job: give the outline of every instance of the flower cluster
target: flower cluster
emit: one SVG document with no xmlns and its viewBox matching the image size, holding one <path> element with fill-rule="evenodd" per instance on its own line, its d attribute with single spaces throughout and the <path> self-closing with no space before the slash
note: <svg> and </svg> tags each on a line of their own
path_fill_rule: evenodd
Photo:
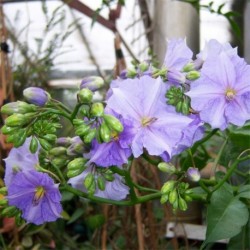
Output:
<svg viewBox="0 0 250 250">
<path fill-rule="evenodd" d="M 77 97 L 78 102 L 73 111 L 54 99 L 44 90 L 32 87 L 24 90 L 24 96 L 27 102 L 15 102 L 2 107 L 1 112 L 10 116 L 6 120 L 2 130 L 14 146 L 6 160 L 5 183 L 7 190 L 6 199 L 9 205 L 18 208 L 27 222 L 38 224 L 57 220 L 62 212 L 61 197 L 61 190 L 68 190 L 82 197 L 109 203 L 121 201 L 124 205 L 147 201 L 151 196 L 137 198 L 133 188 L 141 188 L 132 181 L 130 173 L 132 159 L 142 157 L 146 158 L 156 157 L 158 168 L 169 175 L 176 175 L 179 179 L 164 183 L 161 191 L 153 195 L 163 202 L 169 201 L 175 209 L 187 210 L 187 202 L 191 200 L 191 193 L 189 185 L 177 180 L 187 177 L 194 182 L 199 182 L 201 178 L 199 168 L 193 165 L 185 169 L 178 169 L 170 163 L 171 159 L 205 138 L 206 128 L 224 130 L 232 125 L 243 126 L 250 118 L 250 67 L 229 44 L 223 45 L 215 40 L 209 41 L 203 51 L 194 58 L 184 39 L 168 41 L 168 48 L 162 67 L 157 69 L 150 61 L 140 63 L 132 70 L 122 72 L 121 76 L 111 82 L 110 87 L 103 102 L 95 102 L 93 92 L 103 88 L 104 83 L 100 77 L 88 77 L 82 81 Z M 75 136 L 69 137 L 57 138 L 57 130 L 60 126 L 60 115 L 71 121 Z"/>
</svg>

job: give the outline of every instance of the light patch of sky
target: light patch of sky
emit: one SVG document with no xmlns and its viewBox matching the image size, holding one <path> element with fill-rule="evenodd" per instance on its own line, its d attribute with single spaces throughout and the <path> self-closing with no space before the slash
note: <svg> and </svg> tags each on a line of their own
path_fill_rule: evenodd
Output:
<svg viewBox="0 0 250 250">
<path fill-rule="evenodd" d="M 36 53 L 37 49 L 37 43 L 35 42 L 35 38 L 40 38 L 43 42 L 43 52 L 48 46 L 48 44 L 51 40 L 56 32 L 60 33 L 66 30 L 68 25 L 74 21 L 73 17 L 67 6 L 63 6 L 59 12 L 64 11 L 66 18 L 63 22 L 61 22 L 53 28 L 53 32 L 49 32 L 46 36 L 42 33 L 45 27 L 45 17 L 42 11 L 40 2 L 19 2 L 21 3 L 5 4 L 4 9 L 5 14 L 11 22 L 17 33 L 26 26 L 28 27 L 17 37 L 21 44 L 27 43 L 29 48 Z M 115 64 L 114 37 L 113 33 L 96 22 L 92 28 L 91 25 L 92 20 L 77 11 L 73 10 L 74 15 L 79 21 L 81 28 L 98 63 L 102 69 L 112 69 Z M 95 68 L 84 43 L 78 31 L 74 31 L 67 40 L 66 39 L 59 51 L 60 55 L 54 60 L 55 68 L 62 71 L 72 70 L 77 71 L 94 70 Z M 133 19 L 137 19 L 140 14 L 138 5 L 135 8 L 135 0 L 127 1 L 127 2 L 120 18 L 117 22 L 117 26 L 123 36 L 129 45 L 135 36 L 143 32 L 143 27 L 142 23 L 127 31 L 124 29 L 130 24 Z M 47 4 L 50 17 L 55 9 L 62 4 L 61 1 L 48 1 Z M 136 55 L 147 45 L 145 41 L 132 44 L 132 49 Z M 89 1 L 85 0 L 84 3 L 93 9 L 99 8 L 101 1 L 99 0 L 95 0 Z M 132 59 L 124 47 L 122 47 L 126 59 L 129 64 Z M 21 63 L 20 58 L 21 58 L 16 49 L 14 57 L 15 63 Z M 101 13 L 104 17 L 108 18 L 108 9 L 106 8 Z"/>
<path fill-rule="evenodd" d="M 211 39 L 217 39 L 220 43 L 225 43 L 230 41 L 230 33 L 229 29 L 230 27 L 228 22 L 225 17 L 222 16 L 217 14 L 211 13 L 206 9 L 201 9 L 200 14 L 200 49 L 204 48 L 206 41 L 210 40 Z M 214 1 L 213 7 L 216 11 L 221 4 L 225 3 L 225 6 L 223 7 L 223 11 L 226 12 L 230 10 L 231 0 L 218 0 Z M 201 0 L 200 3 L 205 5 L 210 3 L 212 1 L 210 0 Z"/>
</svg>

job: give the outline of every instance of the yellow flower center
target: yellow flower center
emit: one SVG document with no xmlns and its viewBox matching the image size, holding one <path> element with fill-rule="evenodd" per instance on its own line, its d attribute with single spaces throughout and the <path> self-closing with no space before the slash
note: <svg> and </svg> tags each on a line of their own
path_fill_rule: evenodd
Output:
<svg viewBox="0 0 250 250">
<path fill-rule="evenodd" d="M 142 126 L 145 127 L 149 125 L 158 119 L 154 117 L 153 118 L 145 117 L 143 117 L 141 121 Z"/>
<path fill-rule="evenodd" d="M 113 131 L 111 132 L 111 136 L 115 142 L 116 141 L 119 139 L 119 133 L 115 132 L 117 131 Z"/>
<path fill-rule="evenodd" d="M 227 100 L 231 101 L 232 100 L 233 100 L 236 94 L 236 91 L 232 89 L 227 89 L 225 95 Z"/>
<path fill-rule="evenodd" d="M 35 194 L 33 198 L 33 205 L 38 205 L 39 201 L 43 198 L 45 194 L 45 190 L 44 187 L 40 186 L 38 186 L 35 190 Z"/>
</svg>

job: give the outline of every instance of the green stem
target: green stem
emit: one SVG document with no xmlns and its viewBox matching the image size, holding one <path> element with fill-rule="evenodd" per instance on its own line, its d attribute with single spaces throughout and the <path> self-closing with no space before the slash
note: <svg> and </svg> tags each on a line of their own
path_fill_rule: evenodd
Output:
<svg viewBox="0 0 250 250">
<path fill-rule="evenodd" d="M 210 192 L 209 188 L 208 188 L 202 180 L 200 180 L 199 183 L 200 187 L 206 192 L 209 194 Z"/>
<path fill-rule="evenodd" d="M 215 134 L 216 134 L 219 129 L 215 129 L 213 130 L 212 130 L 209 134 L 199 141 L 195 143 L 193 147 L 192 148 L 192 152 L 196 152 L 196 151 L 198 147 L 209 139 Z"/>
<path fill-rule="evenodd" d="M 59 108 L 64 110 L 65 111 L 70 114 L 72 113 L 72 111 L 62 103 L 59 101 L 55 99 L 50 100 L 54 102 L 53 103 L 57 106 L 55 107 L 59 107 Z"/>
<path fill-rule="evenodd" d="M 48 170 L 43 168 L 39 165 L 38 167 L 37 165 L 37 170 L 48 174 L 54 177 L 57 181 L 61 183 L 61 181 L 59 177 L 55 174 L 52 172 Z"/>
<path fill-rule="evenodd" d="M 6 250 L 7 250 L 7 249 L 4 239 L 2 235 L 2 233 L 0 233 L 0 240 L 2 244 L 3 249 Z"/>
<path fill-rule="evenodd" d="M 240 158 L 236 159 L 233 163 L 228 170 L 226 174 L 220 182 L 216 185 L 215 185 L 213 189 L 210 193 L 211 194 L 220 188 L 231 176 L 240 162 L 247 160 L 249 160 L 250 159 L 250 155 L 242 158 Z"/>
<path fill-rule="evenodd" d="M 191 149 L 189 147 L 188 152 L 189 156 L 190 156 L 193 167 L 196 168 L 196 166 L 194 160 L 193 154 Z"/>
<path fill-rule="evenodd" d="M 51 163 L 52 166 L 55 170 L 61 181 L 59 181 L 63 184 L 67 182 L 66 181 L 60 169 L 55 165 Z"/>
<path fill-rule="evenodd" d="M 51 113 L 56 114 L 63 116 L 68 119 L 70 120 L 71 118 L 68 114 L 63 111 L 53 109 L 49 108 L 44 108 L 42 109 L 47 111 L 45 112 L 41 112 L 43 113 L 39 114 L 39 116 L 43 116 Z"/>
<path fill-rule="evenodd" d="M 213 170 L 215 171 L 217 167 L 219 161 L 221 157 L 227 143 L 227 140 L 229 139 L 226 138 L 221 148 L 220 149 L 218 154 L 214 162 Z"/>
<path fill-rule="evenodd" d="M 161 193 L 160 192 L 152 194 L 139 197 L 138 196 L 136 200 L 125 200 L 121 201 L 113 200 L 108 199 L 94 196 L 90 195 L 72 187 L 66 184 L 62 186 L 61 185 L 60 189 L 63 190 L 70 192 L 80 197 L 86 198 L 92 201 L 96 202 L 109 204 L 116 205 L 125 206 L 129 206 L 141 203 L 144 203 L 151 200 L 157 199 L 161 197 Z"/>
<path fill-rule="evenodd" d="M 70 120 L 73 121 L 73 118 L 74 120 L 80 108 L 83 104 L 79 103 L 75 106 L 75 107 L 71 115 Z"/>
<path fill-rule="evenodd" d="M 145 187 L 138 185 L 140 184 L 134 183 L 133 184 L 138 190 L 143 191 L 156 193 L 159 192 L 158 190 Z"/>
<path fill-rule="evenodd" d="M 146 161 L 155 166 L 159 166 L 157 165 L 162 161 L 158 160 L 155 160 L 149 157 L 147 154 L 143 153 L 142 156 Z"/>
</svg>

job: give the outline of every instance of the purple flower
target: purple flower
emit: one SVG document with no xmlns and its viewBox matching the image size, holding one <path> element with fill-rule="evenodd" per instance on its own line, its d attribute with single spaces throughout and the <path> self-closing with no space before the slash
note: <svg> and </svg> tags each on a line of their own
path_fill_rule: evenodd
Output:
<svg viewBox="0 0 250 250">
<path fill-rule="evenodd" d="M 207 58 L 213 56 L 213 57 L 217 57 L 219 54 L 223 52 L 226 53 L 235 65 L 235 66 L 239 65 L 238 66 L 242 65 L 242 66 L 246 65 L 246 63 L 243 58 L 240 58 L 237 54 L 237 48 L 232 48 L 232 46 L 228 43 L 222 44 L 217 41 L 218 40 L 212 39 L 206 43 L 206 44 L 204 49 L 197 55 L 197 59 L 195 62 L 195 64 L 199 64 L 201 68 L 203 62 L 206 61 Z"/>
<path fill-rule="evenodd" d="M 103 191 L 96 187 L 96 192 L 95 190 L 94 196 L 100 197 L 113 200 L 121 200 L 125 199 L 129 192 L 129 187 L 127 186 L 123 183 L 123 179 L 120 175 L 116 174 L 114 174 L 115 179 L 111 182 L 110 181 L 106 181 L 105 190 Z M 84 192 L 87 192 L 86 188 L 84 187 L 83 182 L 88 173 L 92 171 L 92 166 L 90 166 L 81 174 L 75 177 L 69 179 L 68 183 L 69 183 L 75 188 L 80 190 Z"/>
<path fill-rule="evenodd" d="M 185 40 L 181 39 L 173 39 L 168 42 L 167 52 L 164 60 L 163 64 L 167 69 L 167 77 L 168 81 L 175 84 L 184 83 L 186 78 L 185 77 L 185 73 L 181 72 L 184 66 L 190 62 L 192 61 L 192 56 L 193 54 L 191 50 L 187 47 L 186 42 Z"/>
<path fill-rule="evenodd" d="M 30 138 L 27 138 L 24 144 L 18 148 L 12 148 L 8 156 L 5 160 L 5 165 L 6 165 L 4 181 L 6 186 L 8 187 L 13 178 L 16 174 L 17 173 L 21 171 L 35 170 L 35 168 L 39 161 L 38 158 L 38 153 L 34 154 L 31 153 L 29 149 L 30 142 L 32 137 L 28 137 Z"/>
<path fill-rule="evenodd" d="M 169 41 L 168 42 L 168 46 L 166 55 L 163 63 L 166 67 L 170 69 L 173 68 L 177 70 L 182 70 L 182 69 L 186 64 L 190 62 L 193 54 L 191 50 L 187 47 L 186 42 L 184 39 L 173 39 Z"/>
<path fill-rule="evenodd" d="M 47 92 L 40 88 L 36 87 L 28 87 L 30 88 L 26 88 L 23 92 L 23 95 L 26 100 L 30 103 L 34 104 L 38 106 L 43 106 L 49 101 L 50 97 L 50 96 Z"/>
<path fill-rule="evenodd" d="M 190 119 L 191 117 L 193 120 L 183 131 L 182 136 L 178 143 L 177 144 L 173 153 L 174 155 L 180 153 L 189 147 L 190 147 L 197 141 L 202 139 L 204 134 L 205 129 L 203 125 L 205 124 L 200 120 L 200 119 L 199 115 L 190 115 Z"/>
<path fill-rule="evenodd" d="M 182 136 L 182 132 L 193 120 L 192 118 L 176 113 L 173 107 L 166 104 L 165 96 L 167 86 L 162 82 L 160 78 L 157 79 L 153 79 L 147 76 L 144 76 L 139 79 L 129 79 L 125 80 L 117 87 L 112 89 L 113 93 L 109 98 L 107 102 L 107 106 L 112 109 L 126 119 L 133 121 L 133 125 L 136 132 L 132 138 L 131 148 L 134 156 L 139 157 L 143 152 L 143 148 L 146 148 L 150 155 L 160 155 L 164 156 L 164 160 L 169 160 L 171 157 L 177 144 Z"/>
<path fill-rule="evenodd" d="M 48 174 L 35 171 L 31 170 L 32 171 L 26 171 L 20 172 L 15 175 L 8 188 L 8 195 L 7 197 L 9 205 L 18 207 L 22 212 L 22 217 L 29 223 L 33 223 L 39 225 L 48 222 L 54 221 L 61 217 L 62 207 L 60 203 L 61 195 L 58 188 L 58 184 L 55 184 L 52 178 Z"/>
<path fill-rule="evenodd" d="M 223 130 L 231 123 L 238 126 L 242 126 L 250 117 L 250 65 L 239 64 L 235 65 L 235 60 L 231 60 L 229 56 L 224 52 L 222 51 L 217 57 L 209 56 L 204 63 L 201 72 L 201 78 L 191 84 L 191 88 L 189 92 L 185 93 L 191 98 L 191 104 L 192 108 L 199 112 L 201 120 L 210 124 L 212 128 L 219 128 Z"/>
<path fill-rule="evenodd" d="M 123 119 L 121 119 L 124 128 L 122 133 L 118 134 L 113 131 L 112 134 L 113 132 L 112 138 L 110 142 L 106 143 L 99 144 L 96 140 L 94 141 L 93 141 L 91 150 L 89 154 L 85 154 L 85 157 L 90 159 L 87 163 L 88 166 L 91 163 L 95 163 L 96 165 L 104 167 L 108 167 L 113 165 L 120 166 L 123 164 L 128 162 L 128 159 L 131 154 L 131 150 L 129 146 L 135 133 L 133 126 L 132 126 L 130 121 Z"/>
</svg>

